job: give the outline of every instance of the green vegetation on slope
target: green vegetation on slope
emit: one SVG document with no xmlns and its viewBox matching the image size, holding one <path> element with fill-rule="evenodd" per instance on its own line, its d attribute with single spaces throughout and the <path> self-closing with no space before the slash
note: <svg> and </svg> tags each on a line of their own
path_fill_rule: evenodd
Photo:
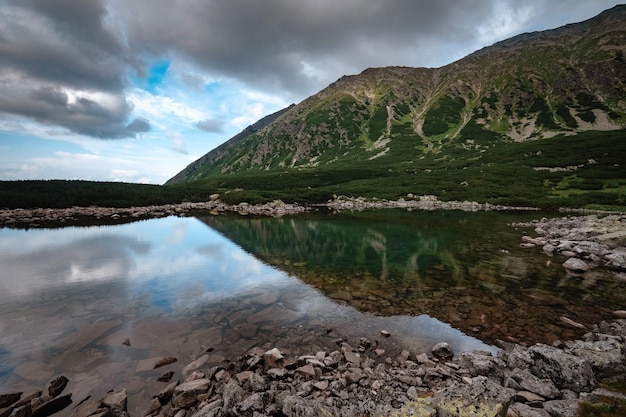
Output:
<svg viewBox="0 0 626 417">
<path fill-rule="evenodd" d="M 390 151 L 385 155 L 362 164 L 355 161 L 339 161 L 331 166 L 274 171 L 250 170 L 187 183 L 197 189 L 208 189 L 220 193 L 223 199 L 231 202 L 246 201 L 255 203 L 276 199 L 282 199 L 289 202 L 314 203 L 325 202 L 334 195 L 362 196 L 368 198 L 397 199 L 411 193 L 417 195 L 433 194 L 444 200 L 472 200 L 484 202 L 552 208 L 563 206 L 575 207 L 626 206 L 626 172 L 623 165 L 626 152 L 626 131 L 609 132 L 587 132 L 576 135 L 518 143 L 498 143 L 491 146 L 468 149 L 460 146 L 447 148 L 445 153 L 423 155 L 414 138 L 392 141 Z"/>
<path fill-rule="evenodd" d="M 415 195 L 436 195 L 443 200 L 464 200 L 513 205 L 536 206 L 549 209 L 559 207 L 626 208 L 626 171 L 623 164 L 626 159 L 626 131 L 588 132 L 575 135 L 518 143 L 500 142 L 491 146 L 451 147 L 437 154 L 423 154 L 413 136 L 391 141 L 389 153 L 365 163 L 354 159 L 340 160 L 332 166 L 268 170 L 251 170 L 214 176 L 206 179 L 164 186 L 84 181 L 30 181 L 0 182 L 0 208 L 64 207 L 92 205 L 126 207 L 208 200 L 211 193 L 219 193 L 223 201 L 233 203 L 244 201 L 258 203 L 279 199 L 289 202 L 322 203 L 337 195 L 385 199 L 397 199 L 411 193 Z"/>
</svg>

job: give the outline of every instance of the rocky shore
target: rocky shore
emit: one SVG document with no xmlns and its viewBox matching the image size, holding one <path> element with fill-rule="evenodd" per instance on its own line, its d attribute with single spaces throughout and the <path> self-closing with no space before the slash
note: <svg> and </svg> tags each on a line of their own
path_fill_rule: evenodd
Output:
<svg viewBox="0 0 626 417">
<path fill-rule="evenodd" d="M 0 227 L 26 227 L 33 228 L 51 225 L 56 226 L 84 222 L 118 222 L 169 216 L 188 216 L 196 212 L 206 212 L 219 213 L 230 212 L 246 215 L 281 217 L 305 212 L 314 207 L 326 207 L 333 210 L 355 210 L 396 208 L 413 210 L 457 210 L 470 211 L 539 210 L 531 207 L 517 207 L 474 202 L 439 201 L 436 196 L 417 196 L 409 194 L 406 199 L 390 200 L 368 200 L 362 197 L 337 196 L 326 203 L 309 206 L 288 203 L 278 200 L 263 204 L 251 204 L 244 202 L 237 204 L 228 204 L 221 201 L 218 194 L 212 194 L 208 202 L 188 202 L 176 204 L 124 208 L 91 206 L 87 207 L 16 209 L 0 209 Z"/>
<path fill-rule="evenodd" d="M 309 355 L 291 356 L 276 348 L 265 350 L 255 347 L 236 359 L 218 364 L 208 363 L 208 354 L 201 354 L 178 373 L 168 372 L 158 377 L 163 389 L 153 395 L 151 404 L 142 416 L 210 417 L 223 416 L 311 416 L 429 416 L 576 417 L 580 403 L 607 404 L 619 415 L 626 412 L 626 395 L 601 387 L 600 383 L 626 382 L 626 318 L 618 318 L 612 322 L 602 322 L 580 340 L 549 345 L 539 344 L 527 347 L 502 342 L 498 356 L 484 351 L 465 352 L 456 358 L 445 342 L 434 345 L 430 354 L 404 351 L 392 358 L 374 341 L 363 338 L 352 342 L 337 340 L 337 350 L 313 352 Z M 71 394 L 62 395 L 68 380 L 62 376 L 50 382 L 45 395 L 40 391 L 26 395 L 14 393 L 0 395 L 0 417 L 45 417 L 59 412 L 78 417 L 130 416 L 126 410 L 127 396 L 124 386 L 111 391 L 102 398 L 72 398 Z M 173 362 L 176 358 L 162 358 L 154 368 Z M 616 317 L 626 317 L 626 311 L 616 311 Z M 382 331 L 381 339 L 394 336 Z"/>
<path fill-rule="evenodd" d="M 0 210 L 0 227 L 38 227 L 51 224 L 72 224 L 84 219 L 95 221 L 103 220 L 116 221 L 153 218 L 172 216 L 187 216 L 199 211 L 205 211 L 217 213 L 226 212 L 234 212 L 243 215 L 252 215 L 280 217 L 285 215 L 302 213 L 307 210 L 304 206 L 296 204 L 288 204 L 278 200 L 266 204 L 252 205 L 245 203 L 233 205 L 227 204 L 219 200 L 218 195 L 212 195 L 210 201 L 204 202 L 188 202 L 177 204 L 123 208 L 107 207 L 75 207 L 59 209 L 49 208 L 23 209 L 10 209 Z"/>
<path fill-rule="evenodd" d="M 513 224 L 514 227 L 534 228 L 537 237 L 523 236 L 521 245 L 527 248 L 540 247 L 550 257 L 560 257 L 566 259 L 562 264 L 565 269 L 572 274 L 583 274 L 596 267 L 604 267 L 615 272 L 615 278 L 626 282 L 626 215 L 621 214 L 603 215 L 595 215 L 573 216 L 549 219 L 544 218 L 530 222 Z"/>
<path fill-rule="evenodd" d="M 442 201 L 433 195 L 418 196 L 412 194 L 408 194 L 406 199 L 402 198 L 395 200 L 374 199 L 370 200 L 360 197 L 335 196 L 332 200 L 328 201 L 324 206 L 336 210 L 355 210 L 372 209 L 395 208 L 422 210 L 451 210 L 474 211 L 504 211 L 508 210 L 523 211 L 534 211 L 539 209 L 531 207 L 522 207 L 490 204 L 466 201 L 461 202 L 457 201 Z"/>
</svg>

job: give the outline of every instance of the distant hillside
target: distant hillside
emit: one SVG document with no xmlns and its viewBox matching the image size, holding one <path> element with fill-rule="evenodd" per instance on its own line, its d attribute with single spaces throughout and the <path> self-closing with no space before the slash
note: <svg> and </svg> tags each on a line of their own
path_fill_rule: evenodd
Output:
<svg viewBox="0 0 626 417">
<path fill-rule="evenodd" d="M 451 168 L 451 161 L 463 161 L 464 167 L 482 165 L 482 172 L 494 170 L 493 164 L 484 160 L 484 153 L 500 147 L 504 150 L 517 143 L 549 139 L 565 153 L 572 151 L 570 138 L 585 132 L 623 132 L 611 137 L 621 140 L 626 123 L 626 6 L 617 6 L 589 20 L 548 31 L 523 34 L 478 51 L 449 65 L 437 69 L 397 67 L 367 69 L 358 75 L 344 77 L 304 101 L 265 118 L 190 165 L 170 180 L 169 184 L 200 180 L 223 191 L 229 187 L 279 192 L 291 187 L 269 177 L 290 174 L 297 183 L 300 173 L 324 176 L 330 170 L 343 178 L 343 187 L 332 187 L 338 183 L 331 178 L 327 182 L 314 180 L 305 187 L 319 190 L 317 198 L 324 198 L 331 190 L 350 192 L 349 182 L 372 179 L 388 172 L 429 173 Z M 412 181 L 397 192 L 428 190 L 445 197 L 447 189 L 442 186 L 427 187 L 419 181 Z M 264 176 L 270 183 L 251 184 L 247 179 L 237 185 L 235 177 Z M 388 185 L 385 181 L 365 187 L 365 193 Z M 594 165 L 609 163 L 597 155 Z M 566 168 L 546 161 L 546 168 Z M 589 142 L 586 148 L 593 148 L 596 144 Z M 362 190 L 358 187 L 353 187 L 355 194 Z M 477 198 L 489 197 L 478 193 Z"/>
</svg>

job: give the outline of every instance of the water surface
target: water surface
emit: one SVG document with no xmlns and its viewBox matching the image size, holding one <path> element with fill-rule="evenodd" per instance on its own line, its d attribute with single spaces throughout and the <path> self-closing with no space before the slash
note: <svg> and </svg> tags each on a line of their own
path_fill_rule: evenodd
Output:
<svg viewBox="0 0 626 417">
<path fill-rule="evenodd" d="M 313 259 L 298 258 L 297 271 L 269 265 L 267 257 L 286 256 L 281 248 L 278 253 L 252 250 L 261 240 L 244 245 L 239 236 L 230 237 L 221 228 L 256 228 L 257 224 L 239 223 L 253 219 L 218 217 L 219 228 L 206 219 L 169 217 L 120 225 L 26 230 L 0 228 L 0 392 L 41 390 L 54 377 L 62 374 L 71 379 L 68 388 L 76 403 L 88 396 L 100 397 L 111 388 L 126 388 L 129 393 L 129 412 L 139 414 L 147 409 L 150 398 L 164 386 L 155 379 L 168 370 L 174 370 L 179 379 L 182 366 L 210 351 L 210 364 L 221 364 L 255 346 L 268 349 L 277 346 L 286 352 L 303 353 L 336 349 L 336 339 L 343 338 L 354 343 L 360 336 L 376 340 L 392 355 L 406 348 L 418 354 L 440 341 L 447 341 L 456 352 L 477 349 L 496 350 L 491 346 L 427 314 L 378 315 L 341 300 L 326 297 L 329 288 L 307 279 L 317 271 Z M 298 219 L 262 219 L 262 228 L 277 228 L 275 233 L 298 247 L 292 234 L 282 235 L 285 224 L 309 225 L 310 220 L 322 226 L 328 219 L 324 215 Z M 178 362 L 153 371 L 155 360 L 163 356 L 174 356 Z M 334 255 L 310 252 L 317 259 L 335 262 Z M 330 228 L 328 239 L 341 246 L 342 235 L 333 235 Z M 390 338 L 380 338 L 382 329 L 392 332 Z M 337 276 L 343 275 L 344 265 L 338 264 Z M 272 247 L 276 241 L 270 239 L 261 245 Z M 298 234 L 299 226 L 288 229 Z"/>
</svg>

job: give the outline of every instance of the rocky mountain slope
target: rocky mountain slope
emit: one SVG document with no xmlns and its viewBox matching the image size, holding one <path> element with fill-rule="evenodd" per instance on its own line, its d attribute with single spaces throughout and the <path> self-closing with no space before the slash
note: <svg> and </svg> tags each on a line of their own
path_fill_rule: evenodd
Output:
<svg viewBox="0 0 626 417">
<path fill-rule="evenodd" d="M 622 130 L 626 125 L 626 6 L 617 6 L 589 20 L 552 30 L 523 34 L 478 51 L 452 64 L 436 69 L 398 67 L 370 68 L 357 75 L 344 77 L 299 104 L 267 117 L 193 163 L 168 182 L 172 183 L 249 170 L 276 170 L 336 165 L 354 162 L 365 165 L 370 161 L 380 159 L 392 167 L 418 159 L 461 150 L 481 150 L 499 142 L 514 142 L 576 134 L 582 131 Z"/>
</svg>

